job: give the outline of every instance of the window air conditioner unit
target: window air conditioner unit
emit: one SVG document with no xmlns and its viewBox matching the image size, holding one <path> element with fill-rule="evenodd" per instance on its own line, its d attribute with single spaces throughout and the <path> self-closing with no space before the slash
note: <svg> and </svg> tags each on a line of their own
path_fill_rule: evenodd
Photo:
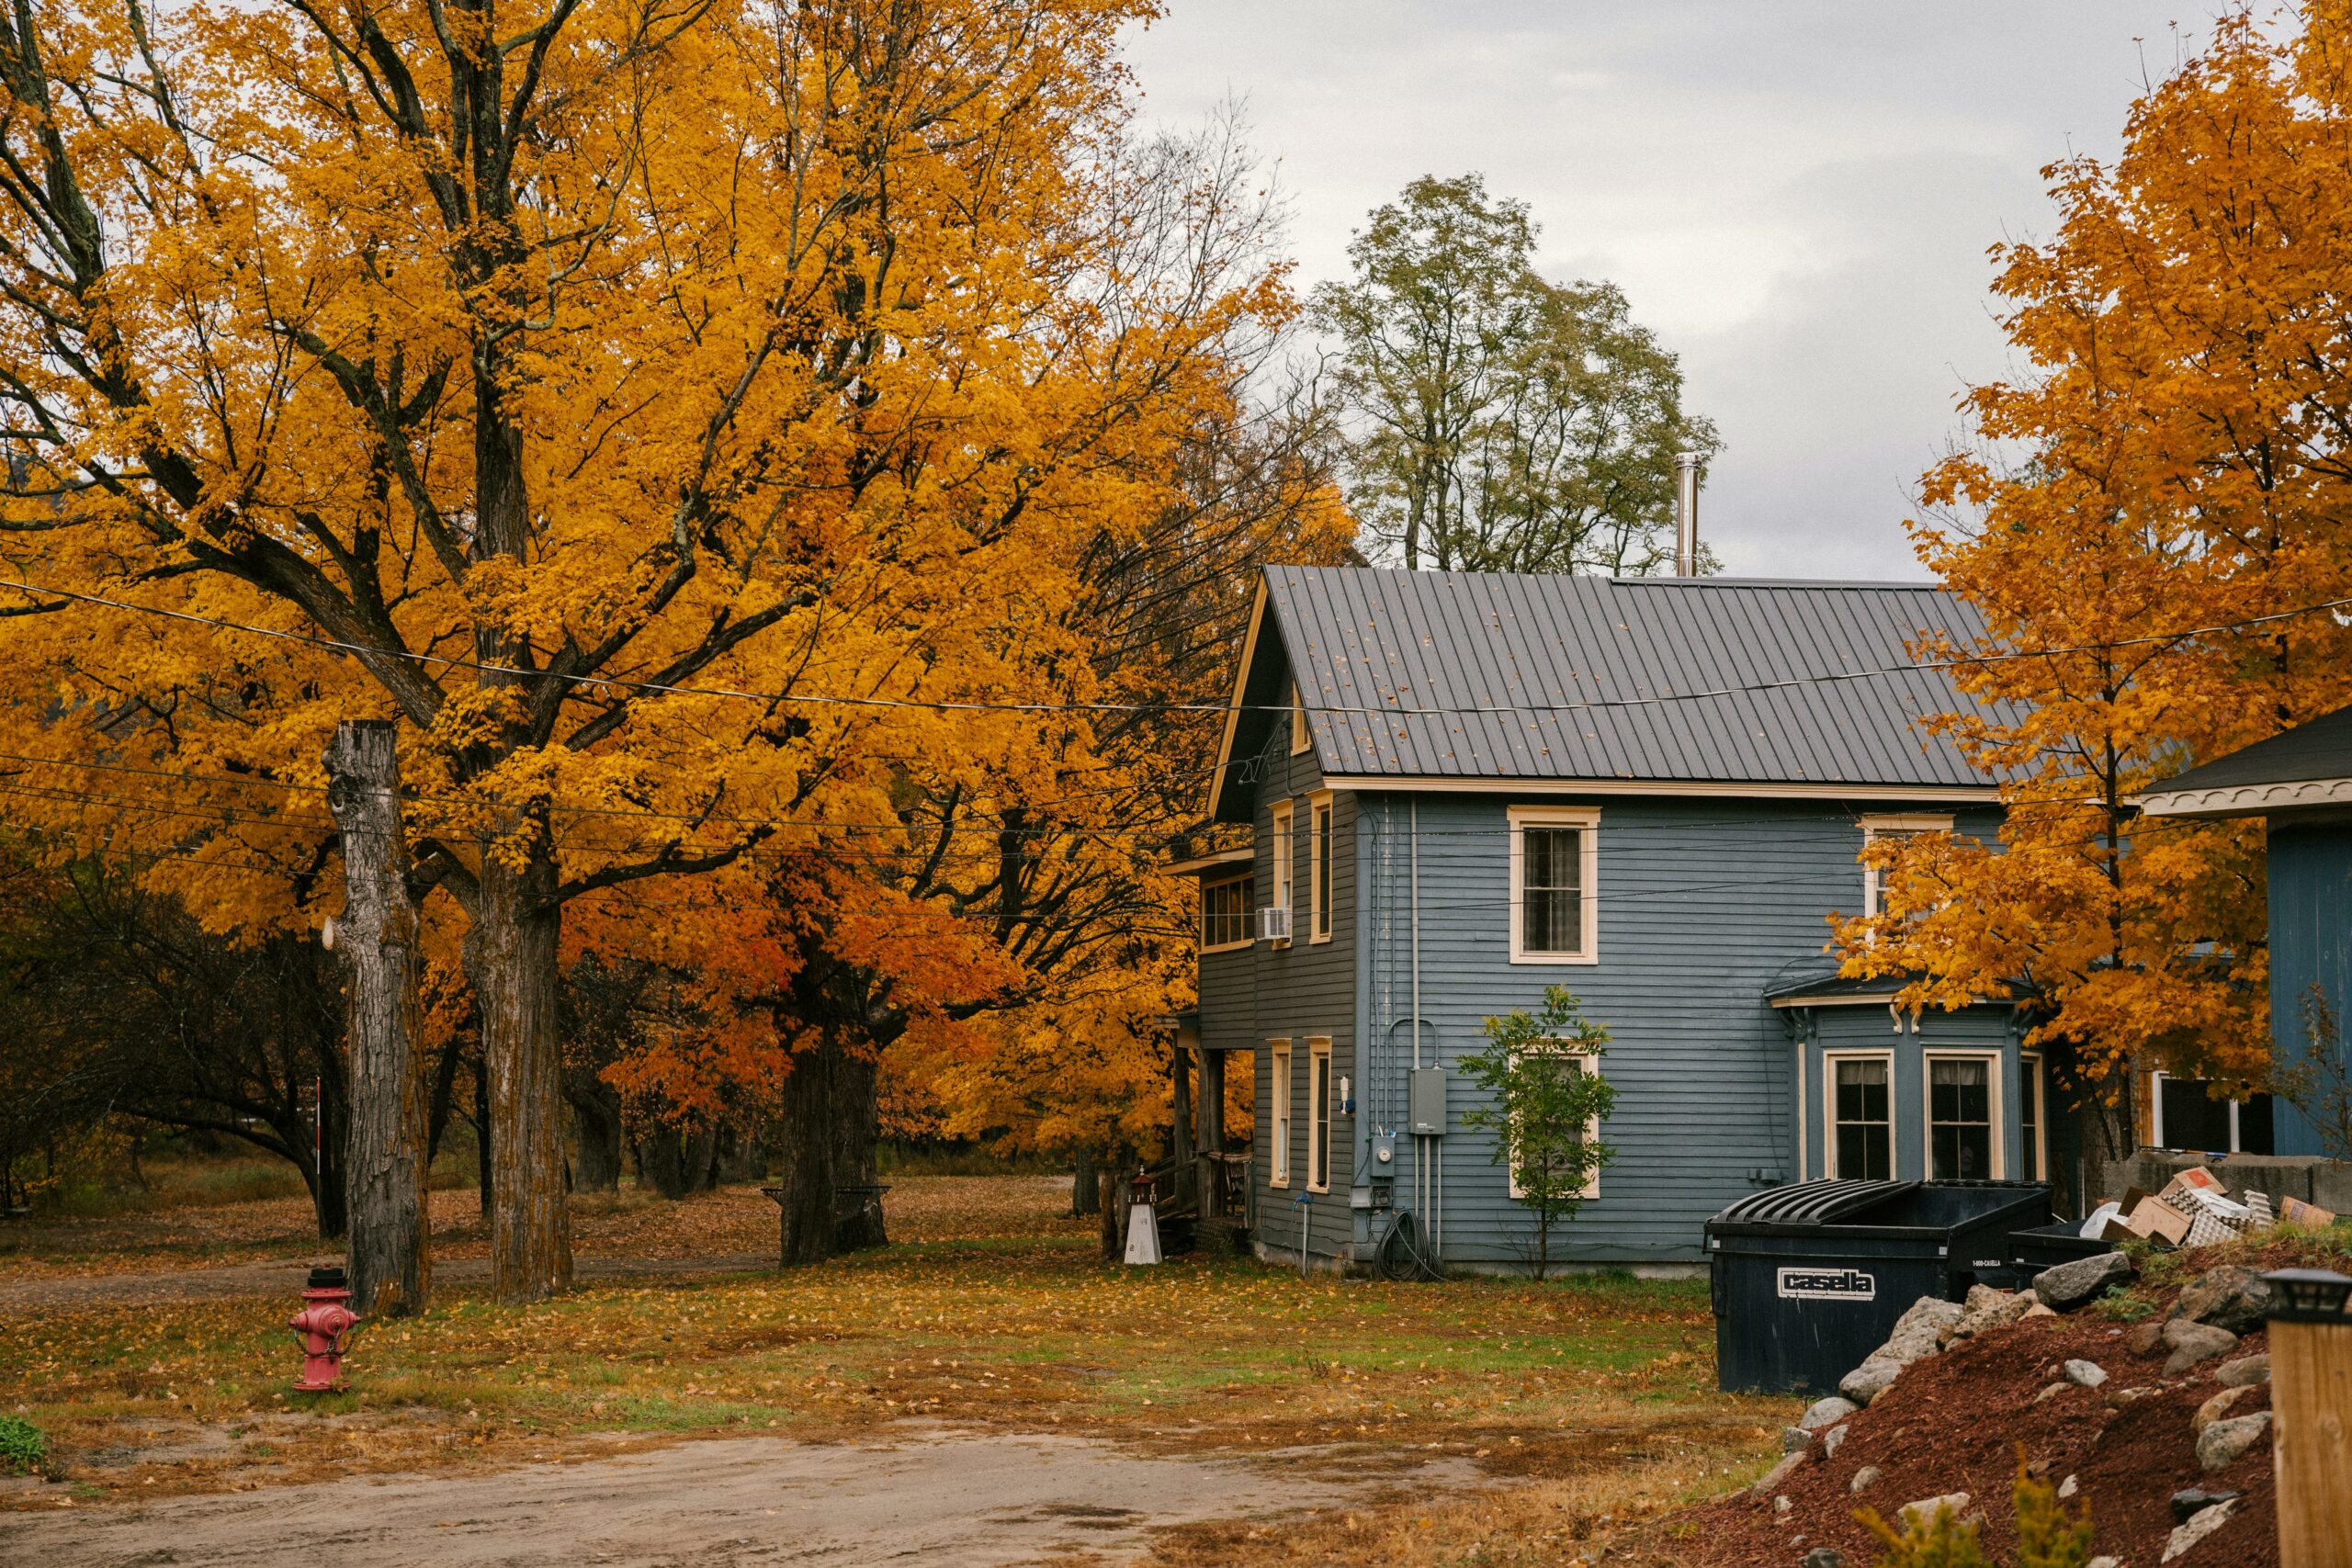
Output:
<svg viewBox="0 0 2352 1568">
<path fill-rule="evenodd" d="M 1266 906 L 1257 909 L 1258 926 L 1257 940 L 1266 942 L 1287 942 L 1291 936 L 1291 910 L 1285 907 Z"/>
</svg>

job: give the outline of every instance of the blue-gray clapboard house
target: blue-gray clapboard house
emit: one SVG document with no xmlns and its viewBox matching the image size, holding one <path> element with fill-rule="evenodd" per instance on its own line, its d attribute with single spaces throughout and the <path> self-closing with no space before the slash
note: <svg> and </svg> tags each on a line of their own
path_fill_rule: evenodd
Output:
<svg viewBox="0 0 2352 1568">
<path fill-rule="evenodd" d="M 2259 817 L 2265 819 L 2272 1064 L 2311 1072 L 2315 1055 L 2333 1059 L 2333 1071 L 2319 1071 L 2312 1085 L 2324 1095 L 2352 1070 L 2345 1034 L 2352 1029 L 2352 707 L 2322 716 L 2184 773 L 2138 798 L 2145 816 L 2199 819 Z M 2286 1100 L 2259 1095 L 2240 1105 L 2212 1100 L 2201 1082 L 2169 1082 L 2158 1077 L 2143 1137 L 2154 1146 L 2284 1156 L 2333 1156 L 2317 1126 Z"/>
<path fill-rule="evenodd" d="M 2043 1074 L 2006 1004 L 1910 1019 L 1889 1007 L 1893 986 L 1837 980 L 1826 918 L 1871 907 L 1871 874 L 1857 857 L 1876 834 L 1996 829 L 1996 789 L 1922 721 L 1962 704 L 1945 674 L 1915 667 L 1923 633 L 1976 634 L 1967 607 L 1929 586 L 1694 579 L 1630 579 L 1276 567 L 1265 572 L 1237 671 L 1209 806 L 1215 820 L 1252 828 L 1250 847 L 1186 863 L 1201 882 L 1199 1047 L 1251 1054 L 1256 1092 L 1251 1195 L 1261 1251 L 1295 1260 L 1301 1236 L 1317 1265 L 1364 1265 L 1400 1210 L 1458 1267 L 1522 1266 L 1532 1231 L 1486 1139 L 1462 1126 L 1469 1086 L 1449 1074 L 1440 1134 L 1412 1132 L 1411 1075 L 1481 1047 L 1483 1022 L 1566 985 L 1614 1036 L 1604 1066 L 1622 1093 L 1604 1136 L 1619 1152 L 1566 1240 L 1571 1260 L 1640 1266 L 1697 1262 L 1705 1218 L 1761 1186 L 1821 1176 L 2043 1179 L 2053 1154 Z"/>
</svg>

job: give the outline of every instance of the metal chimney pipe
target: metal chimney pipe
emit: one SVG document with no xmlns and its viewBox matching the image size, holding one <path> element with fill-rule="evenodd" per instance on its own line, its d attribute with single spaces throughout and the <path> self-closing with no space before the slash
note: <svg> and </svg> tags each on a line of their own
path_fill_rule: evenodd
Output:
<svg viewBox="0 0 2352 1568">
<path fill-rule="evenodd" d="M 1676 513 L 1678 534 L 1677 575 L 1687 578 L 1698 576 L 1698 539 L 1697 524 L 1700 465 L 1702 454 L 1695 451 L 1683 451 L 1676 455 L 1677 472 Z"/>
</svg>

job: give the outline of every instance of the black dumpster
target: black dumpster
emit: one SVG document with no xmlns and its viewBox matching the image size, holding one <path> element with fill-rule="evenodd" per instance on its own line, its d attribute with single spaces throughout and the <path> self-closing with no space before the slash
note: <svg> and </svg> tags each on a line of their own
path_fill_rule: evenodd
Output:
<svg viewBox="0 0 2352 1568">
<path fill-rule="evenodd" d="M 1727 1392 L 1835 1392 L 1838 1381 L 1886 1340 L 1901 1314 L 1923 1295 L 1958 1301 L 1978 1280 L 2007 1285 L 2011 1277 L 2009 1236 L 2052 1220 L 2049 1188 L 2039 1183 L 1821 1180 L 1773 1188 L 1734 1202 L 1705 1226 L 1717 1333 L 1719 1387 Z"/>
<path fill-rule="evenodd" d="M 2116 1244 L 2110 1240 L 2084 1238 L 2078 1222 L 2064 1221 L 2015 1232 L 2009 1238 L 2009 1259 L 2022 1284 L 2030 1284 L 2033 1276 L 2048 1269 L 2084 1258 L 2116 1251 Z"/>
</svg>

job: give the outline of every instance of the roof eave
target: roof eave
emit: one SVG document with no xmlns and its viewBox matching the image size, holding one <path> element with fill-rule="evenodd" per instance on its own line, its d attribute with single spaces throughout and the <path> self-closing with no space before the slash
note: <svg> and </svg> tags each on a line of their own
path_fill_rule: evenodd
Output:
<svg viewBox="0 0 2352 1568">
<path fill-rule="evenodd" d="M 2260 782 L 2203 788 L 2173 788 L 2148 792 L 2134 797 L 2132 802 L 2145 817 L 2220 819 L 2265 816 L 2295 810 L 2352 807 L 2352 777 Z"/>
</svg>

